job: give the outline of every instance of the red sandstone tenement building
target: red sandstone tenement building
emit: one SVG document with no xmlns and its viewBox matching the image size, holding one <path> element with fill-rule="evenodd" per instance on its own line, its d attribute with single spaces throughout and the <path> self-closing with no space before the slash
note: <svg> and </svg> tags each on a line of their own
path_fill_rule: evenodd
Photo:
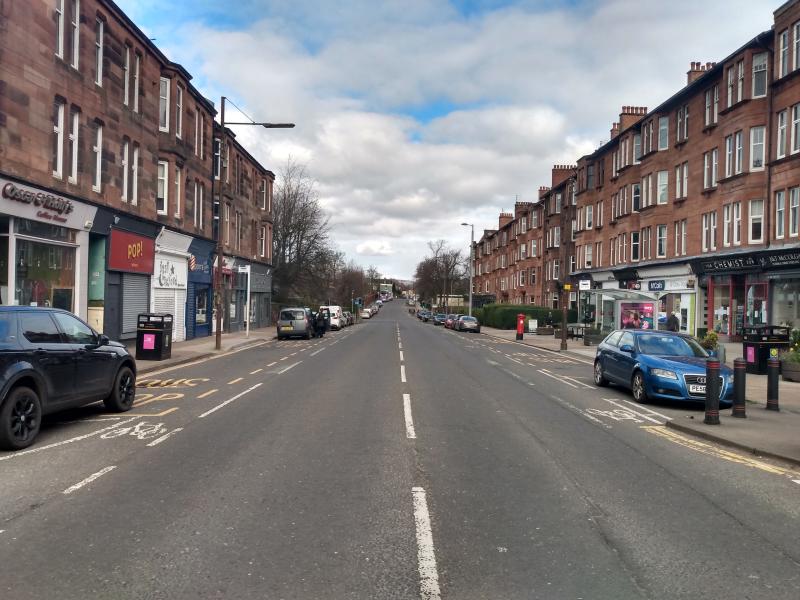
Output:
<svg viewBox="0 0 800 600">
<path fill-rule="evenodd" d="M 243 327 L 246 320 L 245 276 L 238 273 L 238 266 L 252 266 L 251 325 L 268 325 L 271 299 L 272 173 L 262 166 L 227 132 L 227 156 L 219 157 L 215 106 L 194 87 L 190 73 L 168 59 L 111 0 L 28 0 L 1 3 L 0 13 L 0 303 L 55 306 L 75 312 L 115 339 L 134 335 L 137 313 L 152 310 L 171 312 L 175 317 L 175 340 L 211 334 L 214 259 L 220 172 L 227 181 L 222 213 L 225 256 L 224 328 L 231 331 Z"/>
<path fill-rule="evenodd" d="M 583 286 L 581 305 L 594 307 L 593 321 L 607 329 L 620 326 L 626 311 L 647 310 L 655 328 L 673 311 L 679 318 L 681 330 L 694 334 L 713 329 L 725 340 L 739 340 L 744 326 L 766 324 L 800 326 L 800 0 L 791 0 L 775 11 L 773 29 L 758 34 L 719 62 L 691 62 L 686 86 L 655 108 L 623 105 L 618 121 L 612 124 L 610 140 L 591 154 L 579 158 L 574 168 L 554 167 L 551 188 L 540 188 L 538 202 L 518 205 L 512 218 L 502 216 L 499 230 L 486 230 L 475 247 L 475 290 L 489 300 L 560 307 L 562 302 L 577 303 L 576 289 Z M 520 239 L 528 240 L 525 252 L 519 253 Z M 573 284 L 569 295 L 561 291 L 564 283 Z"/>
</svg>

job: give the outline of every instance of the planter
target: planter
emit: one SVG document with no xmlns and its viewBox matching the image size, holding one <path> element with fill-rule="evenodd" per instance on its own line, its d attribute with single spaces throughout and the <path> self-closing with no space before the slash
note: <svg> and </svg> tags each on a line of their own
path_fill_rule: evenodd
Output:
<svg viewBox="0 0 800 600">
<path fill-rule="evenodd" d="M 781 361 L 781 371 L 783 380 L 786 381 L 800 382 L 800 363 L 792 361 L 785 361 Z"/>
<path fill-rule="evenodd" d="M 550 327 L 538 327 L 536 330 L 536 335 L 553 335 L 554 331 L 554 328 Z"/>
</svg>

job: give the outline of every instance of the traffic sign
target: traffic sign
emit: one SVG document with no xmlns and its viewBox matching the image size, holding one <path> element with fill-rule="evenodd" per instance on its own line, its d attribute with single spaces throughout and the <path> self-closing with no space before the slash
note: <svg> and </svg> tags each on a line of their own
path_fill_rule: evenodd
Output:
<svg viewBox="0 0 800 600">
<path fill-rule="evenodd" d="M 363 303 L 363 301 L 361 297 L 354 299 L 354 304 L 357 306 L 361 306 Z"/>
</svg>

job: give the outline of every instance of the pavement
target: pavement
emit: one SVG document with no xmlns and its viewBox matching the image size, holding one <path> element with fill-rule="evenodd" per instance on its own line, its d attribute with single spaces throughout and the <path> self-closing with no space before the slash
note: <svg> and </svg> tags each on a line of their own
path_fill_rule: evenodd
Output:
<svg viewBox="0 0 800 600">
<path fill-rule="evenodd" d="M 665 427 L 665 423 L 697 410 L 678 403 L 637 405 L 626 390 L 593 386 L 591 365 L 578 355 L 558 353 L 484 335 L 454 332 L 417 321 L 394 301 L 368 322 L 313 340 L 270 340 L 174 366 L 138 379 L 134 409 L 119 416 L 95 406 L 48 416 L 38 439 L 28 451 L 0 453 L 0 595 L 4 600 L 263 599 L 521 599 L 709 600 L 728 597 L 796 600 L 800 595 L 797 504 L 800 473 L 770 459 L 732 451 Z"/>
<path fill-rule="evenodd" d="M 174 343 L 170 358 L 162 360 L 137 360 L 137 371 L 140 376 L 152 372 L 177 365 L 181 365 L 250 346 L 258 345 L 276 337 L 275 331 L 273 327 L 252 329 L 248 336 L 245 332 L 223 333 L 221 349 L 217 351 L 215 335 L 201 337 Z M 135 355 L 135 339 L 125 342 L 130 352 Z"/>
<path fill-rule="evenodd" d="M 780 380 L 779 385 L 779 412 L 766 411 L 767 379 L 765 375 L 747 374 L 746 379 L 747 419 L 734 418 L 728 410 L 721 411 L 719 426 L 703 424 L 703 415 L 689 414 L 670 420 L 665 426 L 711 441 L 749 452 L 756 455 L 775 458 L 800 466 L 800 383 Z M 525 333 L 522 340 L 517 343 L 553 352 L 560 352 L 561 339 L 550 336 L 538 336 L 533 333 Z M 584 346 L 581 340 L 568 340 L 566 354 L 586 360 L 594 360 L 596 348 Z M 503 330 L 482 326 L 482 333 L 503 340 L 516 341 L 516 332 L 512 330 Z M 727 344 L 726 364 L 733 367 L 733 359 L 738 357 L 741 350 L 741 344 Z"/>
</svg>

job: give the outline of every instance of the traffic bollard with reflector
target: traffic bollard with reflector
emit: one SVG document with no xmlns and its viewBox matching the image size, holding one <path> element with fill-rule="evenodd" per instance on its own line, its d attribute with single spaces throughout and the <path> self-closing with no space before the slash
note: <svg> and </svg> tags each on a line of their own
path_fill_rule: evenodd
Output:
<svg viewBox="0 0 800 600">
<path fill-rule="evenodd" d="M 704 423 L 710 425 L 720 425 L 719 414 L 719 408 L 720 386 L 719 381 L 720 363 L 717 358 L 713 357 L 706 360 L 706 384 L 705 407 L 705 414 Z"/>
<path fill-rule="evenodd" d="M 768 410 L 779 411 L 779 375 L 780 363 L 778 357 L 770 357 L 767 362 L 767 396 L 766 409 Z"/>
<path fill-rule="evenodd" d="M 746 418 L 745 394 L 746 384 L 746 367 L 747 363 L 744 358 L 736 358 L 734 361 L 734 398 L 731 417 Z"/>
</svg>

